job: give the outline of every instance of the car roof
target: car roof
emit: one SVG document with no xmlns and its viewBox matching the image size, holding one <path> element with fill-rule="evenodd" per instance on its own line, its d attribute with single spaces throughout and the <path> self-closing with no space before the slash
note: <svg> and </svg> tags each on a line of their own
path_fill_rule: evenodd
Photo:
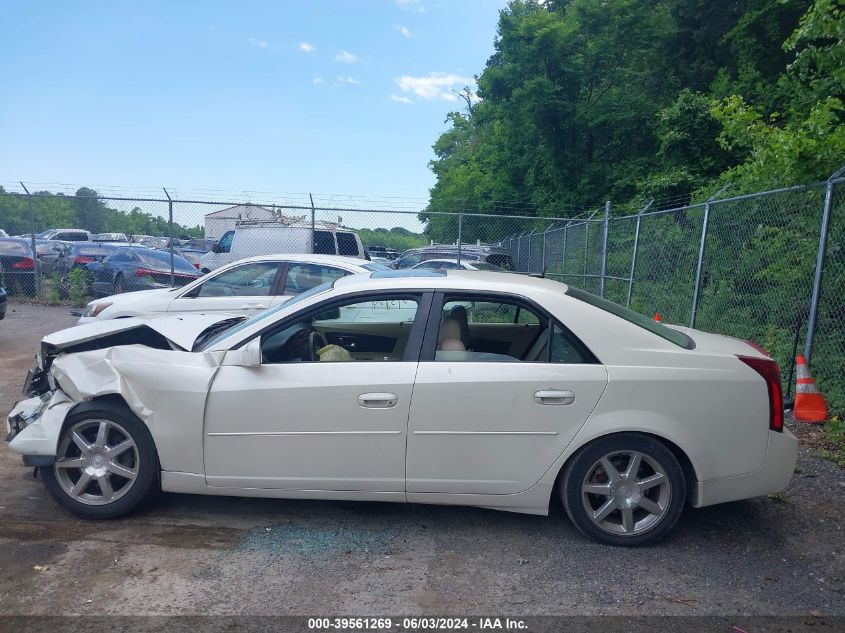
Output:
<svg viewBox="0 0 845 633">
<path fill-rule="evenodd" d="M 262 255 L 244 258 L 232 263 L 271 261 L 282 260 L 294 262 L 322 264 L 331 264 L 351 266 L 359 268 L 370 262 L 364 259 L 348 256 L 327 255 L 315 254 L 290 254 L 281 253 L 277 254 Z"/>
<path fill-rule="evenodd" d="M 341 278 L 334 282 L 334 288 L 340 292 L 350 292 L 389 289 L 448 289 L 488 291 L 521 294 L 528 290 L 564 293 L 568 288 L 567 284 L 555 280 L 514 273 L 490 271 L 448 270 L 403 269 L 375 272 L 368 275 L 353 275 Z"/>
</svg>

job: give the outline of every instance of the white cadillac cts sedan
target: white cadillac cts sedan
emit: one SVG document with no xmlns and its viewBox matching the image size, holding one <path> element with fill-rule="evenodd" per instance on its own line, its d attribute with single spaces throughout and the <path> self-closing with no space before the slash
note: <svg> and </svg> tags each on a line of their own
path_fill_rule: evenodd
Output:
<svg viewBox="0 0 845 633">
<path fill-rule="evenodd" d="M 84 517 L 109 518 L 127 513 L 159 491 L 264 497 L 365 500 L 468 505 L 544 515 L 557 494 L 578 530 L 595 540 L 618 545 L 641 545 L 658 540 L 673 528 L 686 503 L 699 507 L 783 490 L 793 474 L 798 442 L 783 426 L 780 377 L 775 361 L 746 341 L 656 323 L 617 305 L 557 282 L 505 273 L 450 271 L 390 271 L 345 277 L 317 287 L 276 308 L 250 318 L 184 314 L 148 320 L 129 318 L 79 326 L 47 336 L 24 391 L 33 396 L 17 405 L 8 418 L 11 448 L 39 470 L 47 489 L 60 504 Z"/>
</svg>

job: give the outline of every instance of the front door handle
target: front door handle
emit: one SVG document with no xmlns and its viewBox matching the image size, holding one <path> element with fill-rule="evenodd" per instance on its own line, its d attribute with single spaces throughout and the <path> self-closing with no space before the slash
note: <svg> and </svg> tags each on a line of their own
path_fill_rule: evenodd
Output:
<svg viewBox="0 0 845 633">
<path fill-rule="evenodd" d="M 268 307 L 264 304 L 256 303 L 249 303 L 241 306 L 240 309 L 256 309 L 263 310 L 267 308 Z"/>
<path fill-rule="evenodd" d="M 398 402 L 398 398 L 396 394 L 392 393 L 366 393 L 359 395 L 357 400 L 360 407 L 381 409 L 392 408 L 396 406 Z"/>
<path fill-rule="evenodd" d="M 570 405 L 575 403 L 575 394 L 571 391 L 542 390 L 536 392 L 534 395 L 534 399 L 536 403 L 544 405 Z"/>
</svg>

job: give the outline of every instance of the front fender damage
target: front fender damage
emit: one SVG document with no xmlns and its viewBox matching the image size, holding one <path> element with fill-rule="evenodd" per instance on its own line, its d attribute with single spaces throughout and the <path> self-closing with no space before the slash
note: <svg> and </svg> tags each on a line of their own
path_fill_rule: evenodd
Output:
<svg viewBox="0 0 845 633">
<path fill-rule="evenodd" d="M 138 344 L 59 355 L 49 368 L 58 387 L 40 417 L 18 432 L 10 444 L 11 450 L 26 455 L 47 455 L 55 457 L 60 433 L 65 419 L 77 405 L 104 396 L 119 395 L 134 414 L 147 425 L 156 443 L 162 468 L 202 472 L 201 436 L 206 395 L 223 353 L 199 353 L 154 349 Z M 13 412 L 28 411 L 42 401 L 38 398 L 31 398 L 18 404 Z"/>
</svg>

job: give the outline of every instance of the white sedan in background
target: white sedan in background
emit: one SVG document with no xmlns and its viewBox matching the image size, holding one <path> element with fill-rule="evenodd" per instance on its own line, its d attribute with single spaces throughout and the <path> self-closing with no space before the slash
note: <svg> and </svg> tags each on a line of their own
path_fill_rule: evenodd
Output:
<svg viewBox="0 0 845 633">
<path fill-rule="evenodd" d="M 92 301 L 86 306 L 79 320 L 80 324 L 96 321 L 135 316 L 153 316 L 171 313 L 200 312 L 204 313 L 223 312 L 238 314 L 253 315 L 275 306 L 302 292 L 321 284 L 349 274 L 364 273 L 389 269 L 384 265 L 357 258 L 326 255 L 281 254 L 254 257 L 240 260 L 222 267 L 183 287 L 156 289 L 113 295 Z"/>
<path fill-rule="evenodd" d="M 15 407 L 8 419 L 11 448 L 39 470 L 49 493 L 63 506 L 86 518 L 111 518 L 130 512 L 161 490 L 195 494 L 386 501 L 476 506 L 543 515 L 558 495 L 577 529 L 593 539 L 615 545 L 640 545 L 659 540 L 673 528 L 686 504 L 699 507 L 781 491 L 790 482 L 796 460 L 797 440 L 784 428 L 778 365 L 754 344 L 733 338 L 664 325 L 559 282 L 506 273 L 405 270 L 350 276 L 317 287 L 250 319 L 197 314 L 108 321 L 79 326 L 45 337 L 37 366 L 28 376 L 25 392 L 32 396 Z M 400 306 L 404 319 L 391 317 L 390 305 Z"/>
<path fill-rule="evenodd" d="M 469 270 L 482 271 L 505 272 L 505 269 L 493 264 L 480 261 L 469 261 L 462 259 L 459 264 L 458 259 L 432 259 L 419 263 L 411 268 L 415 269 L 440 270 Z"/>
</svg>

